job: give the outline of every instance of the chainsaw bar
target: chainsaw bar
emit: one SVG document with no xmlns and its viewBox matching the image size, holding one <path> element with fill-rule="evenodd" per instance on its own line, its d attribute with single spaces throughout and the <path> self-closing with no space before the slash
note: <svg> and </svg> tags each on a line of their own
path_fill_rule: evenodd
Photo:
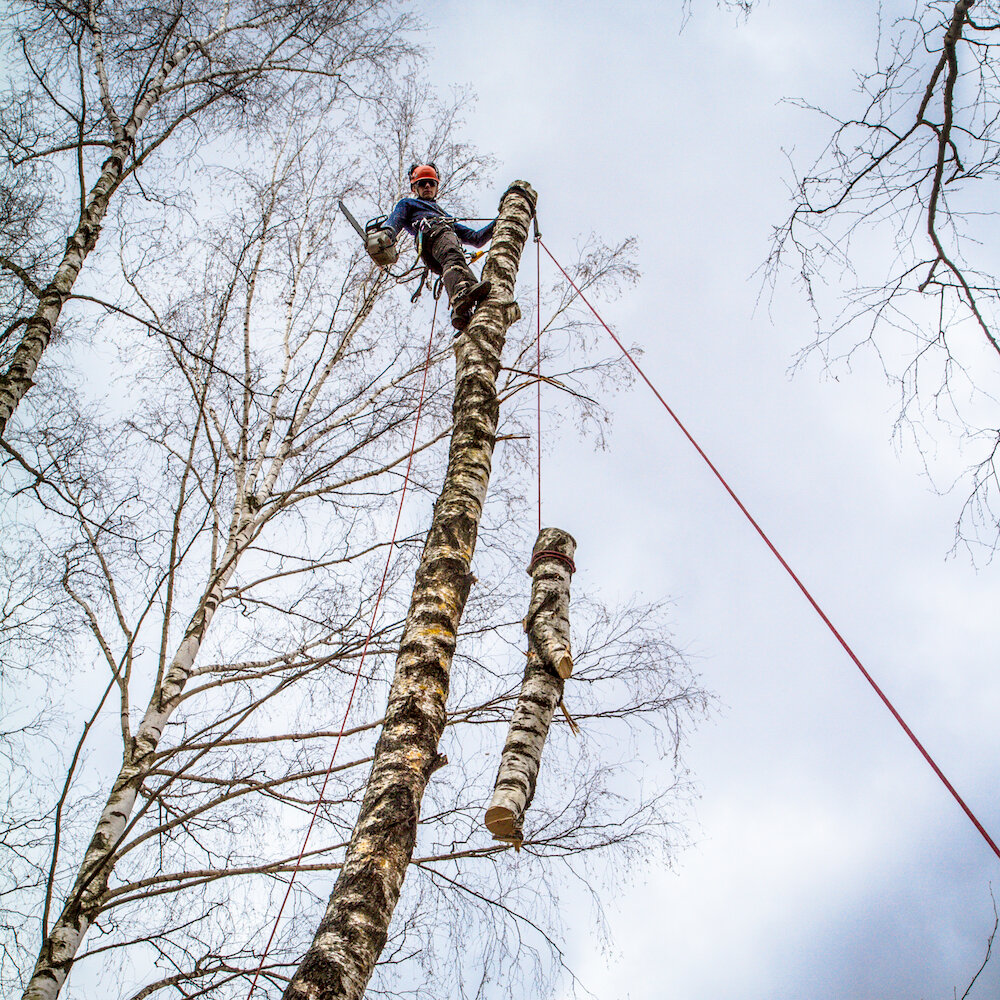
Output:
<svg viewBox="0 0 1000 1000">
<path fill-rule="evenodd" d="M 357 232 L 363 241 L 366 239 L 366 233 L 364 229 L 349 210 L 341 199 L 338 203 L 341 210 L 348 221 Z"/>
</svg>

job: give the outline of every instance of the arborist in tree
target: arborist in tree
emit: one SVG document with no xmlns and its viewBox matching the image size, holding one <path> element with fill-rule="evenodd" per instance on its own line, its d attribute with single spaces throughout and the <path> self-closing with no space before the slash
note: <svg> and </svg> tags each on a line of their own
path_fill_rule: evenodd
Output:
<svg viewBox="0 0 1000 1000">
<path fill-rule="evenodd" d="M 470 267 L 461 243 L 480 248 L 492 238 L 495 220 L 477 231 L 461 224 L 437 203 L 439 179 L 435 164 L 412 164 L 409 173 L 412 196 L 399 201 L 381 227 L 370 231 L 366 238 L 366 249 L 376 263 L 383 265 L 392 263 L 396 260 L 395 242 L 400 230 L 405 229 L 415 237 L 419 256 L 431 271 L 442 276 L 452 311 L 452 325 L 460 332 L 467 327 L 477 305 L 489 295 L 490 281 L 479 281 Z"/>
</svg>

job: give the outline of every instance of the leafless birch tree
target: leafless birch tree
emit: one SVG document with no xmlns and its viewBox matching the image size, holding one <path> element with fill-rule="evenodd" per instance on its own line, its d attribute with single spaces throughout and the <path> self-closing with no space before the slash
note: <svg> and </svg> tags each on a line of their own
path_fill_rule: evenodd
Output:
<svg viewBox="0 0 1000 1000">
<path fill-rule="evenodd" d="M 15 624 L 4 671 L 0 747 L 14 793 L 4 815 L 2 989 L 34 998 L 76 994 L 240 996 L 253 976 L 321 786 L 373 605 L 406 459 L 429 331 L 429 306 L 419 312 L 341 236 L 335 198 L 357 188 L 354 171 L 316 118 L 305 114 L 270 133 L 274 167 L 244 174 L 237 211 L 203 224 L 181 259 L 122 246 L 122 296 L 80 315 L 120 348 L 119 379 L 107 402 L 76 391 L 76 372 L 53 370 L 33 396 L 31 425 L 10 427 L 3 445 L 3 475 L 23 537 L 5 535 L 5 620 Z M 562 973 L 556 942 L 558 892 L 594 849 L 613 859 L 670 842 L 683 775 L 668 764 L 655 793 L 622 805 L 623 764 L 602 762 L 602 742 L 661 736 L 669 752 L 703 696 L 678 663 L 654 610 L 590 608 L 578 647 L 574 711 L 588 739 L 551 735 L 552 782 L 542 781 L 522 859 L 535 859 L 533 872 L 478 834 L 507 713 L 516 698 L 522 665 L 510 656 L 523 608 L 524 402 L 533 375 L 522 361 L 535 334 L 525 322 L 517 331 L 501 375 L 500 461 L 453 673 L 443 744 L 450 761 L 428 789 L 409 877 L 374 978 L 379 990 L 399 994 L 422 979 L 473 994 L 519 954 L 520 975 L 552 981 Z M 399 646 L 408 587 L 451 428 L 451 330 L 441 330 L 432 345 L 429 385 L 411 480 L 413 513 L 407 515 L 361 687 L 287 914 L 257 985 L 271 995 L 282 993 L 305 946 L 350 837 L 388 691 L 387 662 Z M 601 424 L 594 388 L 611 385 L 621 370 L 594 354 L 571 300 L 563 292 L 548 304 L 548 372 L 564 403 Z M 472 179 L 474 159 L 439 125 L 448 112 L 413 106 L 390 144 L 436 154 Z M 604 249 L 584 246 L 576 275 L 586 288 L 607 289 L 632 276 L 627 248 Z M 570 368 L 557 368 L 562 336 L 582 346 Z M 402 181 L 388 170 L 371 203 L 385 203 Z"/>
<path fill-rule="evenodd" d="M 315 81 L 331 106 L 346 96 L 351 99 L 373 73 L 396 62 L 403 48 L 400 34 L 406 23 L 393 0 L 304 4 L 288 2 L 244 3 L 169 0 L 163 3 L 124 4 L 102 0 L 18 0 L 3 14 L 3 46 L 10 92 L 0 111 L 0 141 L 6 168 L 0 189 L 1 273 L 18 287 L 4 298 L 19 311 L 3 318 L 10 349 L 0 360 L 0 435 L 30 385 L 87 258 L 97 245 L 113 198 L 126 191 L 154 205 L 167 194 L 151 178 L 142 186 L 148 163 L 171 151 L 193 159 L 183 184 L 195 190 L 212 154 L 212 141 L 256 130 L 269 115 L 288 113 L 287 94 L 303 78 Z"/>
<path fill-rule="evenodd" d="M 910 437 L 923 452 L 936 433 L 954 434 L 973 455 L 958 478 L 966 497 L 956 528 L 956 543 L 984 544 L 991 552 L 1000 540 L 996 463 L 1000 434 L 996 403 L 1000 369 L 1000 269 L 992 251 L 995 183 L 1000 175 L 1000 140 L 997 111 L 1000 101 L 997 55 L 1000 7 L 990 0 L 937 0 L 912 4 L 909 13 L 881 24 L 874 68 L 858 76 L 858 98 L 846 110 L 820 109 L 800 100 L 801 106 L 830 119 L 833 131 L 828 145 L 812 168 L 797 171 L 794 211 L 776 233 L 770 264 L 773 274 L 785 263 L 793 268 L 817 311 L 817 337 L 799 361 L 817 353 L 830 368 L 848 365 L 859 351 L 870 350 L 900 395 L 896 434 Z M 824 286 L 848 284 L 847 308 L 834 307 Z"/>
<path fill-rule="evenodd" d="M 521 316 L 513 296 L 520 259 L 535 212 L 536 194 L 524 181 L 517 181 L 505 192 L 483 275 L 492 285 L 490 296 L 477 310 L 467 330 L 455 342 L 456 368 L 452 431 L 447 469 L 418 566 L 384 721 L 362 804 L 342 869 L 313 942 L 284 996 L 293 998 L 360 1000 L 388 937 L 388 929 L 415 846 L 422 801 L 430 776 L 447 762 L 436 749 L 444 729 L 451 668 L 459 625 L 475 578 L 470 570 L 489 485 L 499 416 L 497 377 L 508 328 Z"/>
</svg>

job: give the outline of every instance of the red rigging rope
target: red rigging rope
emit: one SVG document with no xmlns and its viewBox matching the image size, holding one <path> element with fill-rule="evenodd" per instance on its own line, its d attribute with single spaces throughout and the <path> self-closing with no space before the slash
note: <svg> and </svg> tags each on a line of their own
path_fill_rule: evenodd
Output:
<svg viewBox="0 0 1000 1000">
<path fill-rule="evenodd" d="M 259 977 L 263 969 L 291 891 L 306 851 L 307 844 L 320 809 L 357 689 L 361 672 L 373 633 L 375 621 L 384 591 L 393 551 L 395 545 L 415 451 L 431 356 L 438 302 L 436 297 L 423 373 L 422 385 L 415 419 L 412 440 L 392 536 L 380 585 L 367 634 L 341 725 L 316 804 L 275 921 L 247 995 L 247 1000 L 251 1000 Z"/>
<path fill-rule="evenodd" d="M 538 242 L 580 298 L 607 332 L 706 464 L 820 617 L 897 722 L 972 823 L 996 856 L 1000 859 L 1000 849 L 891 702 L 820 606 L 703 450 L 615 334 L 594 308 L 539 237 Z"/>
</svg>

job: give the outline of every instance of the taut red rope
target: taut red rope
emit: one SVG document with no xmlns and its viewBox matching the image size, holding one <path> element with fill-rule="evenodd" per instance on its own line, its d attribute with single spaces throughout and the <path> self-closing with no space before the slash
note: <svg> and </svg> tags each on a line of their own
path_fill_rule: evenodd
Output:
<svg viewBox="0 0 1000 1000">
<path fill-rule="evenodd" d="M 539 237 L 539 243 L 553 262 L 653 393 L 684 435 L 692 445 L 817 613 L 897 722 L 972 823 L 996 856 L 1000 859 L 1000 849 L 882 690 L 823 610 L 706 454 L 616 335 L 598 313 Z"/>
</svg>

